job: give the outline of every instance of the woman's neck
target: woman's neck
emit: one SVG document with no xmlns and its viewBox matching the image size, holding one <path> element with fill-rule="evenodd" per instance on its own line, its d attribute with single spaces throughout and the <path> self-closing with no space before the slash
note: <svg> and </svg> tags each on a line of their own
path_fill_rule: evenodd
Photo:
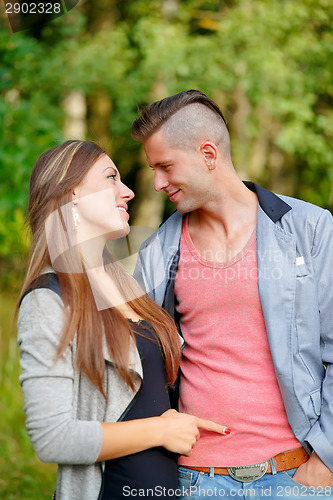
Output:
<svg viewBox="0 0 333 500">
<path fill-rule="evenodd" d="M 98 310 L 106 309 L 112 307 L 116 307 L 125 317 L 136 321 L 142 319 L 128 304 L 127 300 L 126 300 L 122 291 L 109 273 L 105 269 L 104 265 L 90 269 L 87 269 L 87 274 Z"/>
</svg>

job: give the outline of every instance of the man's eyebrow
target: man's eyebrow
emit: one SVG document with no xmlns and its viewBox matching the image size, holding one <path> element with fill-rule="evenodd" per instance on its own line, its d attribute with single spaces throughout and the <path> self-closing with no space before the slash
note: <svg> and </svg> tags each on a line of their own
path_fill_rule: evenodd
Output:
<svg viewBox="0 0 333 500">
<path fill-rule="evenodd" d="M 148 165 L 152 168 L 155 168 L 161 166 L 168 165 L 172 164 L 172 161 L 170 160 L 168 161 L 161 161 L 156 163 L 152 165 Z"/>
</svg>

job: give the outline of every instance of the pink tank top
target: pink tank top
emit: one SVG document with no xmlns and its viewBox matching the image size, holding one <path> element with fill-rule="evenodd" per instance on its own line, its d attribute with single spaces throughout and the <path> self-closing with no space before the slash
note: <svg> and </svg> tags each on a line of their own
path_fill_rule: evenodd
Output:
<svg viewBox="0 0 333 500">
<path fill-rule="evenodd" d="M 201 437 L 193 450 L 191 457 L 180 456 L 179 463 L 186 466 L 233 466 L 250 464 L 265 460 L 280 452 L 300 446 L 289 425 L 275 374 L 267 337 L 263 315 L 258 295 L 257 282 L 256 239 L 255 232 L 241 253 L 231 260 L 223 264 L 206 260 L 194 248 L 188 230 L 188 217 L 184 217 L 181 241 L 181 255 L 175 285 L 175 291 L 179 304 L 177 308 L 181 315 L 181 324 L 186 344 L 181 365 L 180 410 L 227 425 L 233 431 L 228 437 L 202 430 Z"/>
</svg>

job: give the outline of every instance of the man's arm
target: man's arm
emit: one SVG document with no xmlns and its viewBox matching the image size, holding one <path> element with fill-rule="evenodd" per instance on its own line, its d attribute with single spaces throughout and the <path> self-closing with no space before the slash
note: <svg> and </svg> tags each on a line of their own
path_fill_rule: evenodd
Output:
<svg viewBox="0 0 333 500">
<path fill-rule="evenodd" d="M 298 482 L 307 486 L 318 487 L 322 487 L 333 486 L 333 474 L 329 468 L 322 462 L 315 452 L 313 452 L 310 457 L 308 461 L 300 466 L 293 477 L 294 480 Z"/>
<path fill-rule="evenodd" d="M 313 262 L 317 284 L 318 302 L 320 317 L 320 338 L 322 350 L 322 362 L 326 365 L 325 375 L 322 383 L 321 410 L 319 418 L 314 424 L 307 437 L 308 442 L 314 450 L 308 462 L 299 467 L 294 477 L 300 483 L 312 486 L 333 486 L 333 480 L 333 354 L 333 287 L 332 283 L 333 261 L 333 219 L 331 213 L 325 210 L 319 218 L 315 230 L 312 251 Z"/>
</svg>

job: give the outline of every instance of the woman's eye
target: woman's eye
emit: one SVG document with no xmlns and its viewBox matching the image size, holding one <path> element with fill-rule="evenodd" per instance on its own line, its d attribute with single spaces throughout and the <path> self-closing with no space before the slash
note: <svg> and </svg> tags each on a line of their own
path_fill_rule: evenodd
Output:
<svg viewBox="0 0 333 500">
<path fill-rule="evenodd" d="M 108 178 L 114 180 L 115 182 L 116 178 L 116 174 L 112 174 L 108 176 Z"/>
</svg>

